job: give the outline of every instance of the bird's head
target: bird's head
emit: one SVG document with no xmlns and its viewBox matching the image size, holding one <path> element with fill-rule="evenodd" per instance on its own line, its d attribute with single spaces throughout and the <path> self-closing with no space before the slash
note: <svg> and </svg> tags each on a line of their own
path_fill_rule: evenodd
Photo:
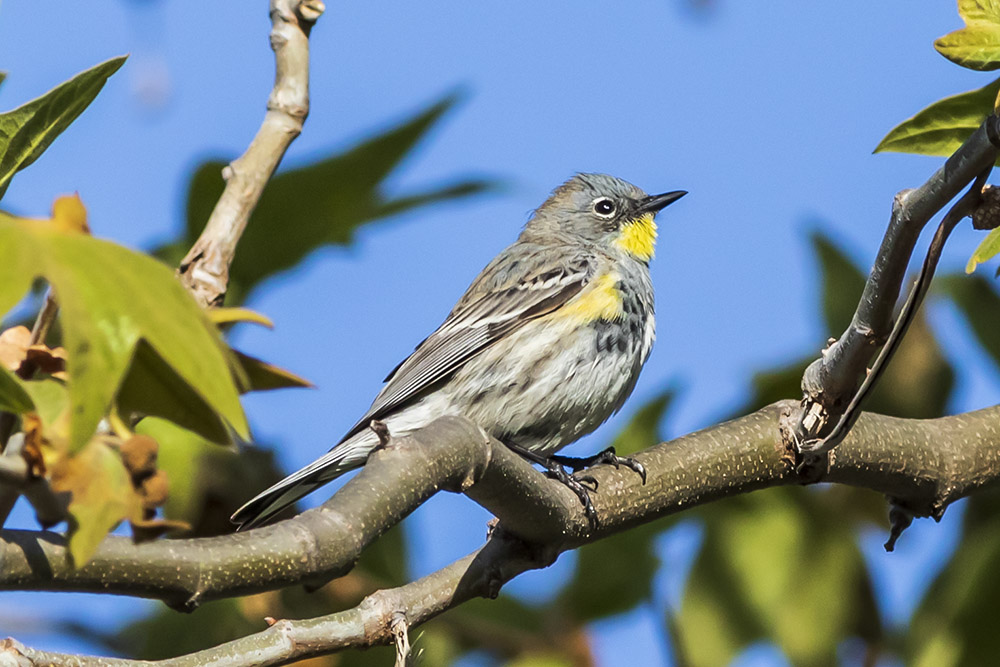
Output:
<svg viewBox="0 0 1000 667">
<path fill-rule="evenodd" d="M 557 188 L 528 221 L 521 236 L 524 241 L 544 242 L 572 236 L 621 252 L 639 261 L 648 262 L 654 254 L 657 229 L 654 217 L 661 209 L 685 195 L 686 191 L 674 191 L 656 195 L 648 195 L 641 189 L 623 180 L 604 174 L 579 173 Z"/>
</svg>

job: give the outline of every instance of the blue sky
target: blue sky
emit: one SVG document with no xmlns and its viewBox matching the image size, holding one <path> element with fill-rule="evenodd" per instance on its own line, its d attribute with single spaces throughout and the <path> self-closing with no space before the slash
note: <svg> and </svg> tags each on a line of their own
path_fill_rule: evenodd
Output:
<svg viewBox="0 0 1000 667">
<path fill-rule="evenodd" d="M 894 192 L 920 184 L 940 163 L 934 158 L 870 153 L 890 127 L 940 97 L 985 85 L 991 77 L 957 68 L 932 51 L 932 39 L 961 26 L 953 3 L 898 1 L 832 3 L 773 2 L 767 6 L 718 0 L 700 11 L 679 0 L 470 3 L 454 0 L 434 3 L 332 2 L 312 34 L 312 115 L 284 161 L 293 166 L 350 144 L 458 88 L 466 96 L 390 183 L 395 193 L 468 175 L 502 178 L 509 186 L 497 194 L 406 215 L 362 230 L 352 248 L 321 251 L 301 269 L 272 281 L 250 304 L 276 321 L 275 331 L 239 330 L 239 346 L 311 378 L 318 390 L 251 396 L 246 405 L 261 441 L 281 443 L 280 460 L 291 469 L 326 451 L 368 406 L 385 374 L 437 325 L 482 266 L 510 241 L 550 190 L 576 171 L 606 171 L 654 192 L 684 188 L 692 194 L 660 216 L 661 237 L 652 273 L 661 315 L 653 354 L 624 413 L 573 448 L 576 454 L 600 449 L 636 407 L 671 383 L 682 390 L 667 430 L 674 435 L 706 426 L 745 400 L 752 371 L 797 357 L 836 333 L 820 330 L 816 275 L 805 232 L 820 225 L 867 267 L 883 234 Z M 0 5 L 0 68 L 10 74 L 0 90 L 0 107 L 12 108 L 98 61 L 126 52 L 133 56 L 84 115 L 34 166 L 13 179 L 4 207 L 25 214 L 44 214 L 56 194 L 78 191 L 88 207 L 95 233 L 141 249 L 173 235 L 180 226 L 188 172 L 205 157 L 235 157 L 259 126 L 273 74 L 265 2 L 114 1 L 59 3 L 7 0 Z M 954 528 L 954 511 L 942 525 L 918 525 L 903 537 L 894 556 L 880 554 L 876 534 L 865 542 L 890 619 L 903 620 L 919 590 L 903 582 L 926 582 L 947 551 Z M 418 574 L 430 571 L 478 546 L 486 514 L 463 497 L 441 497 L 414 515 Z M 672 565 L 651 608 L 600 624 L 595 645 L 604 665 L 635 661 L 613 649 L 625 641 L 652 661 L 661 656 L 657 608 L 671 600 L 690 550 L 673 547 L 696 538 L 682 533 L 662 545 Z M 931 304 L 934 327 L 960 371 L 955 412 L 994 404 L 998 393 L 993 372 L 950 307 Z M 114 622 L 134 604 L 76 596 L 0 595 L 0 634 L 13 633 L 38 645 L 79 649 L 75 643 L 5 627 L 13 610 L 64 617 L 86 606 Z M 942 271 L 961 269 L 979 239 L 965 226 L 956 232 L 942 260 Z M 545 594 L 566 570 L 571 556 L 549 571 L 529 575 L 512 587 L 524 594 Z M 772 664 L 774 653 L 747 656 L 747 664 Z"/>
</svg>

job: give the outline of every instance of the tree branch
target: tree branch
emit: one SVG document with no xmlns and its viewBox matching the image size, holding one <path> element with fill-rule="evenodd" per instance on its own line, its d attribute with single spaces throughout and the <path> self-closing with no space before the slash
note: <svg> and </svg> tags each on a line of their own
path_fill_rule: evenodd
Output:
<svg viewBox="0 0 1000 667">
<path fill-rule="evenodd" d="M 890 222 L 851 323 L 845 332 L 806 369 L 802 379 L 804 405 L 793 429 L 799 442 L 823 436 L 837 421 L 866 373 L 866 366 L 876 350 L 889 336 L 893 321 L 892 317 L 911 256 L 918 237 L 930 219 L 981 173 L 996 162 L 1000 145 L 1000 117 L 991 114 L 981 125 L 919 189 L 899 191 L 894 200 Z"/>
<path fill-rule="evenodd" d="M 944 217 L 932 239 L 919 272 L 885 342 L 863 381 L 841 413 L 835 426 L 822 438 L 797 442 L 799 451 L 815 459 L 838 445 L 853 426 L 860 413 L 861 407 L 868 394 L 875 387 L 895 352 L 899 347 L 928 290 L 945 244 L 952 231 L 964 218 L 974 213 L 982 203 L 982 190 L 992 169 L 991 165 L 979 174 L 967 192 L 952 206 Z"/>
<path fill-rule="evenodd" d="M 127 547 L 127 540 L 110 538 L 92 563 L 76 574 L 56 559 L 52 544 L 38 549 L 51 560 L 35 560 L 31 569 L 14 562 L 17 551 L 30 545 L 10 539 L 12 531 L 3 532 L 3 587 L 108 591 L 135 594 L 134 583 L 145 576 L 122 551 L 173 551 L 177 573 L 197 567 L 192 550 L 197 543 L 213 543 L 204 553 L 226 552 L 231 571 L 250 570 L 238 588 L 202 588 L 204 598 L 247 591 L 253 578 L 257 589 L 288 583 L 287 572 L 261 565 L 261 553 L 279 548 L 292 528 L 302 534 L 324 524 L 343 541 L 358 527 L 369 528 L 360 543 L 385 526 L 371 527 L 377 504 L 383 517 L 405 514 L 413 501 L 437 487 L 465 493 L 502 517 L 483 548 L 426 577 L 396 589 L 375 592 L 353 609 L 309 620 L 277 622 L 264 631 L 207 650 L 158 663 L 165 665 L 278 665 L 351 647 L 390 644 L 401 613 L 410 629 L 475 596 L 496 596 L 503 584 L 524 571 L 549 565 L 562 552 L 630 527 L 710 501 L 767 487 L 804 482 L 790 464 L 792 451 L 780 436 L 781 426 L 788 427 L 798 404 L 786 400 L 741 418 L 657 446 L 636 455 L 650 473 L 645 487 L 631 471 L 601 466 L 592 471 L 600 486 L 594 498 L 602 525 L 593 533 L 576 497 L 563 486 L 549 480 L 463 419 L 442 418 L 413 437 L 399 439 L 375 454 L 358 475 L 323 507 L 275 526 L 221 538 L 156 543 Z M 1000 475 L 1000 406 L 936 420 L 911 420 L 864 414 L 815 480 L 873 489 L 895 498 L 914 515 L 939 517 L 949 503 L 997 482 Z M 39 652 L 8 639 L 6 650 L 51 665 L 136 665 L 135 661 L 94 659 Z M 346 525 L 348 506 L 360 500 L 368 513 L 356 526 Z M 340 544 L 313 534 L 322 550 L 298 554 L 303 563 Z M 276 562 L 295 570 L 298 562 L 285 551 Z M 103 582 L 87 569 L 104 570 Z M 6 573 L 19 571 L 17 587 Z M 155 587 L 146 581 L 143 590 L 150 593 Z"/>
<path fill-rule="evenodd" d="M 181 280 L 202 306 L 221 305 L 227 289 L 230 266 L 235 255 L 236 246 L 267 183 L 291 143 L 300 133 L 309 109 L 308 75 L 309 69 L 309 36 L 312 26 L 325 9 L 322 0 L 271 0 L 270 9 L 272 28 L 270 39 L 276 62 L 275 84 L 269 97 L 264 121 L 245 153 L 222 170 L 226 186 L 201 235 L 180 264 L 179 272 Z"/>
<path fill-rule="evenodd" d="M 179 609 L 192 609 L 203 601 L 267 590 L 298 583 L 316 586 L 348 572 L 365 547 L 440 489 L 464 493 L 497 516 L 504 533 L 545 548 L 534 563 L 550 563 L 558 553 L 699 504 L 772 486 L 825 481 L 871 489 L 888 495 L 917 516 L 939 516 L 950 503 L 1000 478 L 1000 407 L 934 420 L 911 420 L 864 414 L 825 468 L 805 478 L 794 470 L 790 445 L 782 438 L 782 427 L 790 428 L 799 404 L 785 400 L 751 414 L 656 446 L 635 456 L 649 471 L 646 485 L 630 470 L 601 466 L 591 470 L 600 487 L 593 497 L 601 524 L 593 532 L 574 493 L 548 478 L 464 419 L 445 418 L 376 452 L 362 470 L 321 507 L 275 525 L 222 537 L 161 541 L 135 545 L 127 538 L 108 537 L 88 564 L 73 570 L 61 535 L 46 532 L 0 531 L 0 589 L 105 592 L 161 599 Z"/>
</svg>

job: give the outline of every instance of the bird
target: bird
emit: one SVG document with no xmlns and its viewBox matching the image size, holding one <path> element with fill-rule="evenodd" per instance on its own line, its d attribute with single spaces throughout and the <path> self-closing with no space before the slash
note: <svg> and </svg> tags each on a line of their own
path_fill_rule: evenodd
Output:
<svg viewBox="0 0 1000 667">
<path fill-rule="evenodd" d="M 362 466 L 386 435 L 383 428 L 394 437 L 414 431 L 445 415 L 463 416 L 576 492 L 593 526 L 598 521 L 585 483 L 595 480 L 569 474 L 600 463 L 628 466 L 645 478 L 645 468 L 631 459 L 617 456 L 611 447 L 590 458 L 561 457 L 555 452 L 594 430 L 622 407 L 634 388 L 655 339 L 654 292 L 649 270 L 657 239 L 656 213 L 688 193 L 682 189 L 652 196 L 628 182 L 606 174 L 578 173 L 557 188 L 528 219 L 516 241 L 501 252 L 482 270 L 440 326 L 388 375 L 370 408 L 334 447 L 321 457 L 252 498 L 230 517 L 242 530 L 260 525 L 294 502 L 350 470 Z"/>
</svg>

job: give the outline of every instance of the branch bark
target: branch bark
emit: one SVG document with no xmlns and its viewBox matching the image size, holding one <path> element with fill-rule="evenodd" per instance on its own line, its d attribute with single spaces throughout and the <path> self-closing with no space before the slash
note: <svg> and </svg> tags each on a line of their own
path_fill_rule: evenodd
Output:
<svg viewBox="0 0 1000 667">
<path fill-rule="evenodd" d="M 699 504 L 768 487 L 819 481 L 842 483 L 885 493 L 916 516 L 940 516 L 948 504 L 1000 478 L 1000 406 L 937 420 L 911 420 L 864 414 L 824 469 L 804 477 L 791 466 L 794 451 L 781 434 L 792 426 L 798 403 L 785 400 L 741 418 L 655 446 L 635 456 L 649 471 L 645 486 L 631 470 L 600 466 L 592 471 L 600 486 L 593 498 L 601 524 L 592 531 L 575 494 L 548 478 L 464 419 L 445 418 L 376 452 L 362 470 L 321 507 L 275 525 L 222 537 L 163 541 L 134 545 L 128 538 L 108 537 L 88 564 L 73 570 L 62 537 L 54 533 L 0 530 L 0 590 L 37 590 L 103 592 L 161 599 L 178 609 L 192 609 L 207 600 L 267 590 L 298 583 L 315 586 L 348 572 L 365 547 L 440 489 L 464 493 L 499 517 L 503 533 L 541 550 L 532 561 L 540 568 L 561 552 Z"/>
<path fill-rule="evenodd" d="M 864 414 L 815 479 L 804 480 L 791 464 L 794 451 L 782 435 L 792 424 L 798 403 L 784 400 L 749 415 L 656 446 L 635 456 L 649 471 L 645 487 L 632 471 L 602 466 L 592 471 L 600 486 L 593 498 L 602 524 L 593 532 L 574 494 L 546 477 L 467 421 L 448 417 L 375 453 L 367 465 L 325 505 L 277 525 L 224 537 L 133 545 L 125 538 L 108 538 L 93 560 L 80 570 L 71 570 L 59 537 L 12 531 L 0 532 L 0 589 L 100 591 L 184 601 L 190 606 L 199 601 L 326 578 L 346 571 L 364 546 L 439 489 L 463 492 L 499 516 L 500 522 L 481 549 L 428 576 L 399 588 L 374 593 L 353 609 L 305 621 L 280 621 L 264 631 L 208 650 L 157 663 L 167 665 L 278 665 L 347 648 L 391 643 L 402 612 L 410 629 L 475 596 L 495 596 L 503 584 L 524 571 L 547 566 L 562 552 L 627 528 L 712 501 L 772 486 L 817 481 L 841 483 L 885 493 L 914 515 L 939 517 L 950 503 L 1000 480 L 1000 406 L 936 420 L 911 420 Z M 54 665 L 137 665 L 136 661 L 87 658 L 36 651 L 10 639 L 1 647 L 14 656 Z"/>
<path fill-rule="evenodd" d="M 309 69 L 308 33 L 325 8 L 322 0 L 271 0 L 270 9 L 272 28 L 270 39 L 276 62 L 275 84 L 269 97 L 264 121 L 245 153 L 222 170 L 226 186 L 201 235 L 180 264 L 179 273 L 181 281 L 204 307 L 221 305 L 227 289 L 230 266 L 235 255 L 236 246 L 267 183 L 292 141 L 300 134 L 309 109 L 308 75 Z"/>
<path fill-rule="evenodd" d="M 978 176 L 996 162 L 1000 145 L 1000 117 L 991 114 L 981 125 L 929 179 L 917 189 L 900 191 L 894 199 L 890 222 L 851 323 L 845 332 L 834 342 L 806 369 L 802 379 L 804 405 L 797 418 L 794 432 L 799 442 L 824 436 L 840 417 L 866 373 L 866 367 L 875 352 L 888 338 L 893 324 L 893 315 L 912 252 L 920 234 L 932 217 Z"/>
</svg>

